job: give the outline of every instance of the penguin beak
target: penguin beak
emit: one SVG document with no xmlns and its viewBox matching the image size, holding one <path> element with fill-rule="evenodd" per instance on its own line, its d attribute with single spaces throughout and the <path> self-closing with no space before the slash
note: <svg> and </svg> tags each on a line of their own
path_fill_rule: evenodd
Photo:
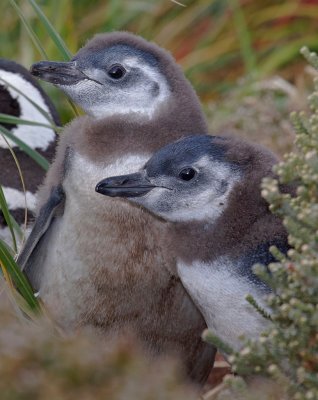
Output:
<svg viewBox="0 0 318 400">
<path fill-rule="evenodd" d="M 111 177 L 105 179 L 99 182 L 96 186 L 95 191 L 101 194 L 112 197 L 121 197 L 126 198 L 143 196 L 152 190 L 155 186 L 147 179 L 143 173 L 133 173 L 135 174 L 126 175 Z"/>
<path fill-rule="evenodd" d="M 42 61 L 32 65 L 30 69 L 31 74 L 43 80 L 54 84 L 61 85 L 72 85 L 78 83 L 78 82 L 88 78 L 83 72 L 76 68 L 75 62 L 60 62 Z"/>
</svg>

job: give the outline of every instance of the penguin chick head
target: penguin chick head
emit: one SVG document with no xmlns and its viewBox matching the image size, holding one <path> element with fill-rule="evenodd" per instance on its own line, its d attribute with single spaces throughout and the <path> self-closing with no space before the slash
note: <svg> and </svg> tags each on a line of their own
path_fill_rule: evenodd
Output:
<svg viewBox="0 0 318 400">
<path fill-rule="evenodd" d="M 170 55 L 159 47 L 129 33 L 118 32 L 97 35 L 80 50 L 70 62 L 56 62 L 44 61 L 34 64 L 31 68 L 32 74 L 61 88 L 71 99 L 82 107 L 87 113 L 99 118 L 111 115 L 135 113 L 150 117 L 160 105 L 166 103 L 171 93 L 171 88 L 167 79 L 167 75 L 164 71 L 168 64 L 171 69 L 178 69 Z"/>
<path fill-rule="evenodd" d="M 241 180 L 242 171 L 239 163 L 226 157 L 229 142 L 225 139 L 203 135 L 201 136 L 191 136 L 168 145 L 157 151 L 140 172 L 133 174 L 105 179 L 96 186 L 96 191 L 102 194 L 114 197 L 124 197 L 143 206 L 155 214 L 167 220 L 182 222 L 194 220 L 214 222 L 227 206 L 229 196 L 235 184 Z"/>
</svg>

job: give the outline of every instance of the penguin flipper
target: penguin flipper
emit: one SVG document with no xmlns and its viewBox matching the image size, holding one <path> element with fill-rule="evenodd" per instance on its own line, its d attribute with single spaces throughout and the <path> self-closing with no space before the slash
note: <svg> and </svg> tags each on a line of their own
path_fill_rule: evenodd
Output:
<svg viewBox="0 0 318 400">
<path fill-rule="evenodd" d="M 17 259 L 17 263 L 22 271 L 26 268 L 27 265 L 32 267 L 32 262 L 30 263 L 39 243 L 41 238 L 45 235 L 51 225 L 53 219 L 56 214 L 57 209 L 61 206 L 64 200 L 65 194 L 62 185 L 58 185 L 52 188 L 50 196 L 46 203 L 43 205 L 35 222 L 32 230 L 22 250 Z"/>
</svg>

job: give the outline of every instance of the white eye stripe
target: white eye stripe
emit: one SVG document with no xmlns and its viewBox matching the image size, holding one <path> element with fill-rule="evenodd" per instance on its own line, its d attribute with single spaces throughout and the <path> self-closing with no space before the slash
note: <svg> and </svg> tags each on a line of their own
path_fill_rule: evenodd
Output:
<svg viewBox="0 0 318 400">
<path fill-rule="evenodd" d="M 55 140 L 55 133 L 52 129 L 43 127 L 27 125 L 19 125 L 11 131 L 18 138 L 34 149 L 36 148 L 46 150 L 50 144 Z M 7 71 L 0 70 L 0 77 L 17 88 L 28 96 L 46 112 L 51 115 L 50 111 L 41 94 L 32 84 L 24 79 L 21 75 Z M 48 120 L 24 97 L 10 87 L 6 87 L 12 98 L 17 99 L 19 104 L 21 113 L 19 117 L 22 119 L 34 121 L 40 123 L 49 124 Z M 0 148 L 8 148 L 8 145 L 0 134 Z M 8 139 L 10 146 L 15 147 L 18 145 Z M 2 81 L 0 81 L 1 86 L 6 84 Z"/>
<path fill-rule="evenodd" d="M 25 209 L 25 205 L 27 205 L 28 209 L 34 211 L 36 206 L 36 195 L 28 191 L 24 194 L 24 192 L 18 190 L 13 188 L 3 186 L 2 188 L 8 205 L 9 209 L 13 210 L 21 208 Z"/>
</svg>

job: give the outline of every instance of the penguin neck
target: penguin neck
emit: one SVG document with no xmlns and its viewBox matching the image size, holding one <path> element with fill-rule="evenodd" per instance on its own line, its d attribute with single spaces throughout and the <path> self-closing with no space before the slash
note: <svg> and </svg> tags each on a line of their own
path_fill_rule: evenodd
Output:
<svg viewBox="0 0 318 400">
<path fill-rule="evenodd" d="M 236 260 L 221 256 L 210 262 L 202 262 L 198 260 L 194 260 L 191 264 L 187 264 L 180 259 L 177 262 L 177 272 L 185 288 L 202 314 L 208 327 L 218 337 L 237 351 L 242 347 L 242 343 L 240 339 L 242 335 L 249 338 L 256 338 L 260 333 L 266 329 L 269 321 L 262 317 L 246 300 L 246 295 L 252 295 L 253 297 L 261 307 L 266 309 L 265 295 L 267 291 L 266 286 L 260 282 L 254 282 L 241 275 L 239 270 L 245 270 L 245 266 L 243 260 Z"/>
<path fill-rule="evenodd" d="M 208 132 L 207 124 L 204 116 L 200 108 L 199 102 L 195 99 L 192 103 L 187 104 L 187 107 L 182 107 L 183 102 L 176 102 L 172 101 L 165 104 L 154 114 L 153 118 L 144 118 L 137 113 L 133 113 L 129 115 L 115 115 L 101 119 L 94 119 L 93 117 L 87 116 L 75 120 L 71 125 L 74 137 L 73 141 L 78 149 L 83 148 L 83 153 L 95 161 L 115 160 L 123 155 L 136 154 L 145 154 L 150 157 L 152 153 L 161 147 L 177 139 L 194 134 L 204 134 Z M 78 125 L 78 129 L 74 129 L 74 125 Z"/>
<path fill-rule="evenodd" d="M 201 221 L 192 221 L 185 223 L 171 223 L 171 227 L 175 240 L 173 241 L 176 245 L 177 251 L 187 263 L 194 259 L 199 259 L 203 262 L 209 262 L 225 256 L 234 260 L 238 260 L 247 254 L 252 253 L 262 244 L 280 241 L 280 238 L 286 238 L 286 232 L 280 219 L 269 211 L 267 202 L 258 194 L 250 192 L 244 186 L 246 182 L 238 184 L 229 199 L 229 203 L 221 215 L 215 222 Z"/>
<path fill-rule="evenodd" d="M 267 328 L 269 322 L 260 315 L 246 300 L 246 295 L 251 294 L 261 307 L 266 308 L 265 296 L 271 289 L 253 273 L 253 265 L 258 262 L 266 265 L 274 260 L 269 250 L 270 245 L 278 245 L 283 251 L 287 249 L 286 235 L 280 221 L 274 216 L 270 214 L 264 206 L 264 211 L 257 216 L 255 210 L 243 207 L 237 212 L 237 218 L 229 218 L 230 214 L 224 213 L 215 225 L 207 223 L 198 223 L 176 224 L 173 229 L 175 237 L 170 246 L 176 246 L 177 270 L 182 283 L 202 313 L 209 328 L 226 343 L 237 351 L 243 346 L 239 336 L 244 335 L 249 338 L 255 338 Z"/>
</svg>

